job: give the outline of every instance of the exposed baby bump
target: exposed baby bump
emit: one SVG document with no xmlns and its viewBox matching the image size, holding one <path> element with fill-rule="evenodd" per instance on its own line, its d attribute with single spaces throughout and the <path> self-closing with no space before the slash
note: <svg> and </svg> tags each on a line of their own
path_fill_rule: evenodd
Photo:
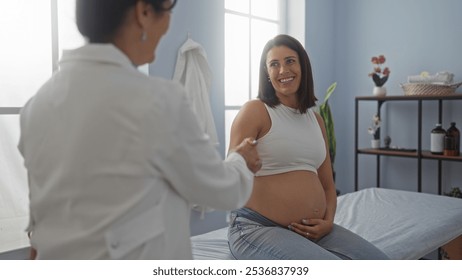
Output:
<svg viewBox="0 0 462 280">
<path fill-rule="evenodd" d="M 316 174 L 311 172 L 301 172 L 300 171 L 256 178 L 252 196 L 247 206 L 274 221 L 285 226 L 289 225 L 292 222 L 299 222 L 303 219 L 310 218 L 323 218 L 326 210 L 326 199 L 324 190 Z"/>
<path fill-rule="evenodd" d="M 324 193 L 319 191 L 308 188 L 303 188 L 305 189 L 294 190 L 294 195 L 284 196 L 283 200 L 286 200 L 286 202 L 280 204 L 280 208 L 278 211 L 284 214 L 277 217 L 287 225 L 293 222 L 299 222 L 303 219 L 318 218 L 323 218 L 326 210 L 326 204 L 325 197 Z M 289 207 L 285 207 L 283 206 L 289 204 Z M 279 206 L 275 205 L 276 209 Z"/>
</svg>

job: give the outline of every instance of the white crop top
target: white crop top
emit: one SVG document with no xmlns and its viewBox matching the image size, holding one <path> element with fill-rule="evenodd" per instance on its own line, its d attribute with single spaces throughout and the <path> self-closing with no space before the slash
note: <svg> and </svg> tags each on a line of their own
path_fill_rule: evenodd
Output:
<svg viewBox="0 0 462 280">
<path fill-rule="evenodd" d="M 323 135 L 315 114 L 312 109 L 308 109 L 305 114 L 301 114 L 299 110 L 288 107 L 282 104 L 272 108 L 264 104 L 267 110 L 271 120 L 271 127 L 267 134 L 262 137 L 258 140 L 257 150 L 262 161 L 262 167 L 256 174 L 256 176 L 261 176 L 277 174 L 297 170 L 305 170 L 317 173 L 317 170 L 324 161 L 326 157 L 326 149 Z"/>
</svg>

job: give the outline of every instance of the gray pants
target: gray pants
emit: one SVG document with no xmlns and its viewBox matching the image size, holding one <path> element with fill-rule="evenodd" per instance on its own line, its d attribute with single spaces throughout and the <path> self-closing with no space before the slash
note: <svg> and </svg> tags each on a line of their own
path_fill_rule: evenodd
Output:
<svg viewBox="0 0 462 280">
<path fill-rule="evenodd" d="M 270 220 L 256 212 L 247 208 L 242 208 L 231 212 L 231 223 L 228 232 L 229 245 L 231 252 L 236 259 L 242 259 L 265 260 L 269 259 L 292 260 L 331 260 L 346 259 L 369 260 L 378 260 L 389 259 L 389 257 L 369 242 L 352 232 L 338 225 L 334 224 L 332 231 L 330 233 L 319 240 L 315 241 L 310 240 Z"/>
</svg>

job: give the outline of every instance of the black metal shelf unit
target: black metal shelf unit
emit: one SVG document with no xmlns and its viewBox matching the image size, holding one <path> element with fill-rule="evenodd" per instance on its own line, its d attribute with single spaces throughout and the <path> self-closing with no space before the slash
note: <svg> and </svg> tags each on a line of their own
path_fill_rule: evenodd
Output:
<svg viewBox="0 0 462 280">
<path fill-rule="evenodd" d="M 438 103 L 438 123 L 442 123 L 443 105 L 443 101 L 458 100 L 462 100 L 462 94 L 452 94 L 454 95 L 438 96 L 421 96 L 417 95 L 409 96 L 386 96 L 382 97 L 370 96 L 359 96 L 355 98 L 355 191 L 359 190 L 358 179 L 358 162 L 360 154 L 376 156 L 376 170 L 377 174 L 376 183 L 376 187 L 380 187 L 380 157 L 385 156 L 415 158 L 417 162 L 417 191 L 422 192 L 422 160 L 425 159 L 438 161 L 438 193 L 442 195 L 442 161 L 451 161 L 462 162 L 462 156 L 451 156 L 435 155 L 427 151 L 422 150 L 422 103 L 425 101 L 432 101 Z M 390 150 L 363 148 L 359 148 L 358 139 L 359 132 L 358 128 L 359 102 L 376 102 L 378 115 L 380 116 L 380 112 L 382 105 L 386 102 L 395 102 L 397 101 L 405 101 L 416 102 L 418 103 L 417 118 L 417 128 L 418 142 L 415 151 L 408 151 Z"/>
</svg>

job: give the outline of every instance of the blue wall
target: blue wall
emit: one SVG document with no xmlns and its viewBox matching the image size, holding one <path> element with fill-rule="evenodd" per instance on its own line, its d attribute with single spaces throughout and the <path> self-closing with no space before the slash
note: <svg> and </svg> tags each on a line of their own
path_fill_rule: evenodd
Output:
<svg viewBox="0 0 462 280">
<path fill-rule="evenodd" d="M 336 161 L 337 185 L 343 193 L 353 191 L 354 177 L 354 96 L 371 95 L 373 84 L 367 74 L 373 69 L 369 59 L 374 55 L 383 54 L 387 57 L 386 65 L 391 68 L 391 76 L 387 83 L 388 95 L 403 95 L 399 84 L 406 82 L 407 76 L 417 74 L 424 70 L 433 73 L 440 71 L 454 72 L 456 81 L 462 81 L 462 23 L 460 16 L 462 1 L 454 0 L 389 0 L 385 1 L 371 0 L 307 0 L 307 43 L 315 71 L 318 96 L 323 96 L 324 88 L 334 79 L 339 83 L 331 102 L 335 120 L 337 140 L 339 147 Z M 417 141 L 416 103 L 406 102 L 387 104 L 382 108 L 383 124 L 382 136 L 391 135 L 392 145 L 415 148 Z M 382 166 L 382 186 L 386 187 L 416 190 L 417 178 L 417 160 L 397 158 L 384 158 Z M 462 163 L 443 163 L 444 188 L 462 187 Z M 423 149 L 429 149 L 430 141 L 430 132 L 437 120 L 435 103 L 425 102 L 423 110 L 424 115 L 423 130 Z M 360 156 L 360 186 L 375 186 L 375 157 Z M 364 113 L 360 115 L 359 134 L 359 145 L 364 147 L 369 145 L 370 136 L 366 131 L 372 115 L 376 110 L 376 105 L 372 103 L 368 106 L 360 107 Z M 435 193 L 437 162 L 428 160 L 423 162 L 424 192 Z M 458 128 L 462 129 L 462 100 L 445 105 L 449 112 L 443 116 L 443 125 L 446 129 L 451 121 L 456 121 Z"/>
</svg>

